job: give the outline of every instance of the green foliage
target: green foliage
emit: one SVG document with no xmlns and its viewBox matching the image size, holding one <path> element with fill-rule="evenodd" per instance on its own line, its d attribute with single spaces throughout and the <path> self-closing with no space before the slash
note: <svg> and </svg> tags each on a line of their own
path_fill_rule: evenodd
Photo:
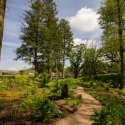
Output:
<svg viewBox="0 0 125 125">
<path fill-rule="evenodd" d="M 102 48 L 97 49 L 97 48 L 93 46 L 90 48 L 86 49 L 85 53 L 84 54 L 84 66 L 83 75 L 88 75 L 91 79 L 94 75 L 96 77 L 97 76 L 97 72 L 98 72 L 102 69 L 103 71 L 104 65 L 104 64 L 102 60 L 101 62 L 98 58 L 99 58 L 102 51 Z M 103 67 L 100 66 L 102 66 L 103 64 Z"/>
<path fill-rule="evenodd" d="M 21 85 L 22 87 L 29 86 L 33 86 L 33 84 L 38 84 L 38 82 L 33 79 L 30 75 L 25 75 L 27 74 L 23 75 L 15 75 L 15 80 L 14 78 L 15 85 L 20 87 Z"/>
<path fill-rule="evenodd" d="M 7 72 L 3 72 L 2 75 L 12 75 L 12 73 Z"/>
<path fill-rule="evenodd" d="M 32 95 L 35 95 L 37 93 L 37 89 L 35 87 L 32 87 L 28 88 L 28 90 L 25 90 L 27 91 L 22 94 L 24 98 L 25 97 L 26 98 Z"/>
<path fill-rule="evenodd" d="M 49 82 L 50 74 L 49 74 L 45 72 L 43 73 L 38 75 L 36 78 L 39 83 L 39 86 L 42 87 L 43 87 Z"/>
<path fill-rule="evenodd" d="M 114 73 L 109 73 L 111 74 L 99 74 L 97 78 L 98 79 L 94 78 L 94 79 L 99 80 L 103 82 L 108 82 L 109 80 L 113 80 L 113 79 L 117 81 L 121 80 L 120 79 L 120 76 L 119 75 Z"/>
<path fill-rule="evenodd" d="M 76 79 L 77 78 L 80 71 L 81 70 L 83 69 L 84 61 L 84 55 L 86 48 L 85 44 L 79 44 L 81 45 L 77 45 L 72 47 L 72 51 L 69 53 L 70 57 L 71 68 L 73 73 L 74 73 L 74 78 Z"/>
<path fill-rule="evenodd" d="M 68 96 L 71 97 L 73 97 L 74 93 L 74 91 L 73 90 L 69 90 L 68 92 Z"/>
<path fill-rule="evenodd" d="M 71 78 L 67 78 L 65 79 L 61 79 L 55 80 L 49 83 L 48 84 L 49 87 L 52 87 L 51 93 L 60 93 L 62 89 L 63 86 L 66 85 L 69 87 L 71 87 L 75 85 L 76 85 L 77 81 L 76 79 Z M 72 90 L 71 93 L 72 95 Z"/>
<path fill-rule="evenodd" d="M 123 6 L 125 3 L 125 1 L 123 0 L 107 0 L 103 1 L 101 6 L 98 11 L 99 16 L 100 14 L 99 21 L 100 26 L 103 30 L 102 40 L 104 43 L 104 54 L 103 54 L 111 63 L 112 65 L 112 61 L 114 63 L 116 71 L 120 73 L 121 73 L 121 79 L 122 77 L 120 84 L 120 89 L 123 89 L 124 85 L 124 61 L 125 63 L 124 56 L 124 52 L 125 46 L 124 42 L 125 36 L 124 37 L 125 29 L 124 31 L 125 26 L 123 22 L 125 21 L 124 15 L 125 13 L 125 6 Z"/>
<path fill-rule="evenodd" d="M 62 66 L 63 70 L 62 68 L 63 79 L 65 76 L 64 77 L 65 68 L 64 70 L 65 62 L 66 58 L 68 57 L 69 58 L 70 57 L 69 52 L 70 54 L 73 44 L 73 36 L 68 20 L 62 19 L 61 19 L 59 23 L 59 29 L 61 37 L 61 43 L 60 43 L 62 47 L 62 50 L 58 53 L 61 53 L 61 55 L 60 55 L 63 61 L 62 64 L 63 62 L 63 68 Z"/>
<path fill-rule="evenodd" d="M 107 112 L 106 108 L 102 108 L 102 109 L 98 111 L 99 110 L 94 109 L 94 115 L 91 116 L 91 120 L 92 119 L 96 122 L 92 124 L 95 125 L 107 125 L 107 120 L 106 122 L 107 117 L 109 114 L 109 112 Z"/>
<path fill-rule="evenodd" d="M 59 118 L 62 114 L 62 112 L 55 108 L 54 107 L 54 102 L 49 100 L 49 99 L 42 95 L 35 94 L 35 95 L 31 97 L 32 98 L 27 100 L 23 102 L 22 101 L 21 107 L 31 109 L 29 110 L 33 110 L 36 111 L 36 115 L 38 115 L 41 119 L 43 122 L 49 119 L 50 118 L 51 118 L 55 115 L 59 116 Z"/>
<path fill-rule="evenodd" d="M 68 105 L 70 98 L 64 98 L 64 101 L 66 105 Z"/>
<path fill-rule="evenodd" d="M 20 69 L 19 74 L 22 75 L 26 74 L 26 70 L 21 70 Z"/>
<path fill-rule="evenodd" d="M 2 79 L 2 82 L 0 84 L 0 88 L 1 90 L 8 89 L 9 89 L 9 86 L 10 82 L 8 78 L 6 78 Z"/>
<path fill-rule="evenodd" d="M 72 101 L 72 105 L 75 107 L 80 104 L 80 100 L 79 99 L 75 99 Z"/>
<path fill-rule="evenodd" d="M 111 125 L 109 124 L 114 125 L 118 125 L 116 124 L 124 125 L 125 123 L 125 107 L 121 104 L 117 98 L 118 97 L 114 97 L 112 98 L 108 98 L 107 102 L 106 103 L 105 102 L 106 106 L 99 110 L 99 111 L 95 109 L 94 110 L 95 115 L 94 113 L 91 118 L 96 122 L 92 125 Z"/>
</svg>

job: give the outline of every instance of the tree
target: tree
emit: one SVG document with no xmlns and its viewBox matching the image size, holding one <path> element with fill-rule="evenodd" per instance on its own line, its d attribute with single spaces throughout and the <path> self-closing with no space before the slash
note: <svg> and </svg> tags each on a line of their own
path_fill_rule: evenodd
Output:
<svg viewBox="0 0 125 125">
<path fill-rule="evenodd" d="M 58 19 L 56 16 L 57 13 L 56 8 L 56 4 L 52 1 L 54 0 L 36 0 L 31 3 L 31 10 L 29 11 L 25 11 L 24 18 L 26 24 L 23 24 L 23 26 L 21 29 L 23 35 L 20 36 L 20 38 L 23 42 L 21 46 L 15 50 L 17 56 L 16 59 L 21 59 L 28 63 L 36 65 L 35 66 L 35 71 L 39 73 L 48 70 L 48 73 L 51 74 L 51 79 L 52 77 L 52 69 L 55 63 L 55 61 L 59 59 L 60 57 L 60 55 L 58 54 L 62 48 L 61 43 L 60 45 L 61 37 L 59 29 L 58 20 Z"/>
<path fill-rule="evenodd" d="M 7 0 L 0 0 L 0 59 L 1 57 L 2 41 L 3 33 L 4 25 L 4 20 L 6 7 Z"/>
<path fill-rule="evenodd" d="M 100 54 L 102 50 L 102 48 L 96 49 L 96 47 L 94 47 L 86 49 L 84 56 L 85 61 L 84 68 L 83 72 L 86 74 L 88 74 L 90 77 L 91 79 L 94 74 L 96 78 L 97 76 L 97 71 L 98 67 L 97 69 L 98 64 L 100 61 L 99 60 Z"/>
<path fill-rule="evenodd" d="M 125 5 L 124 7 L 125 3 L 125 0 L 105 0 L 102 4 L 99 10 L 98 9 L 98 14 L 100 14 L 99 21 L 99 23 L 101 27 L 103 30 L 103 39 L 107 44 L 107 42 L 111 42 L 112 44 L 113 49 L 115 46 L 116 51 L 118 51 L 120 56 L 120 72 L 121 76 L 120 89 L 123 89 L 124 85 L 124 38 L 125 26 L 124 24 L 125 20 L 124 16 L 125 18 Z"/>
<path fill-rule="evenodd" d="M 38 66 L 38 60 L 39 62 L 42 58 L 42 54 L 40 53 L 42 46 L 41 46 L 43 42 L 44 34 L 46 31 L 46 30 L 43 26 L 44 21 L 43 16 L 43 5 L 40 0 L 36 0 L 37 1 L 33 1 L 35 2 L 30 5 L 31 9 L 29 11 L 25 11 L 24 15 L 24 19 L 25 23 L 23 23 L 23 27 L 21 27 L 21 32 L 23 33 L 20 37 L 20 38 L 22 41 L 22 45 L 15 50 L 16 56 L 15 60 L 21 59 L 30 64 L 34 64 L 35 68 L 35 75 L 37 74 Z"/>
<path fill-rule="evenodd" d="M 62 48 L 61 52 L 62 56 L 63 68 L 62 77 L 65 78 L 65 71 L 64 73 L 65 69 L 65 61 L 68 56 L 69 56 L 68 53 L 70 53 L 73 43 L 73 35 L 71 31 L 71 29 L 69 25 L 69 22 L 67 20 L 63 19 L 61 19 L 60 22 L 59 26 L 61 34 L 61 38 Z"/>
<path fill-rule="evenodd" d="M 44 42 L 43 54 L 44 58 L 45 62 L 44 60 L 45 65 L 48 70 L 49 75 L 50 74 L 52 74 L 52 69 L 54 65 L 55 61 L 56 59 L 57 61 L 59 57 L 58 52 L 60 49 L 61 48 L 60 43 L 60 36 L 58 24 L 58 18 L 56 17 L 57 13 L 56 5 L 54 1 L 53 3 L 53 0 L 43 0 L 44 8 L 44 26 L 47 30 L 46 35 Z M 52 75 L 51 75 L 51 79 L 52 79 Z"/>
<path fill-rule="evenodd" d="M 86 46 L 84 44 L 80 44 L 80 45 L 73 46 L 72 51 L 70 53 L 70 58 L 71 68 L 74 75 L 74 78 L 77 79 L 79 73 L 83 68 L 85 59 L 84 61 L 84 53 L 86 49 Z"/>
</svg>

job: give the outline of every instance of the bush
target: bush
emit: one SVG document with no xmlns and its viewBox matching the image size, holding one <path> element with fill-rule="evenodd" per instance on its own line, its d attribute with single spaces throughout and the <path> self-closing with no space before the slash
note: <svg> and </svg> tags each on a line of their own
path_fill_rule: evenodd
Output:
<svg viewBox="0 0 125 125">
<path fill-rule="evenodd" d="M 36 79 L 37 79 L 39 83 L 39 87 L 43 88 L 49 81 L 50 76 L 51 75 L 45 72 L 43 73 L 38 75 Z"/>
<path fill-rule="evenodd" d="M 93 79 L 107 83 L 111 82 L 110 83 L 110 85 L 114 87 L 114 88 L 118 87 L 118 86 L 120 82 L 120 75 L 116 74 L 102 74 L 98 75 L 98 77 Z"/>
<path fill-rule="evenodd" d="M 36 114 L 40 117 L 43 122 L 47 120 L 55 115 L 56 115 L 60 117 L 62 114 L 62 112 L 56 108 L 54 108 L 54 102 L 49 100 L 49 99 L 42 95 L 35 94 L 30 100 L 27 100 L 22 103 L 21 106 L 22 107 L 27 109 L 28 107 L 28 109 L 36 111 Z"/>
<path fill-rule="evenodd" d="M 77 82 L 78 81 L 72 78 L 67 78 L 65 79 L 59 79 L 49 83 L 48 86 L 53 88 L 51 91 L 51 93 L 56 93 L 61 92 L 61 96 L 62 98 L 66 98 L 70 95 L 71 97 L 73 94 L 73 92 L 71 91 L 69 91 L 70 86 L 72 89 L 72 86 L 76 85 Z"/>
<path fill-rule="evenodd" d="M 6 72 L 2 72 L 2 75 L 12 75 L 12 73 Z"/>
<path fill-rule="evenodd" d="M 118 125 L 116 124 L 120 125 L 124 125 L 125 123 L 125 107 L 121 104 L 120 103 L 118 99 L 116 98 L 118 97 L 112 97 L 114 98 L 109 98 L 105 107 L 104 107 L 98 111 L 99 110 L 94 109 L 94 113 L 96 113 L 90 117 L 96 122 L 92 125 Z"/>
</svg>

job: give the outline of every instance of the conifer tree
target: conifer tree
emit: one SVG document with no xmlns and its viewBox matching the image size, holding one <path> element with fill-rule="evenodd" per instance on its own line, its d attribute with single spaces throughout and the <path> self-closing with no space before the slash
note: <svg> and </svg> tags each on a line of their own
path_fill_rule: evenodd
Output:
<svg viewBox="0 0 125 125">
<path fill-rule="evenodd" d="M 40 0 L 35 0 L 32 4 L 31 2 L 30 10 L 26 11 L 25 10 L 24 17 L 24 23 L 22 23 L 23 26 L 21 28 L 22 35 L 20 35 L 20 39 L 22 40 L 22 43 L 20 47 L 19 47 L 15 50 L 16 56 L 15 60 L 21 59 L 30 64 L 34 64 L 35 68 L 35 74 L 37 73 L 38 67 L 38 63 L 42 58 L 42 53 L 40 53 L 42 48 L 41 46 L 43 42 L 44 36 L 45 31 L 46 33 L 46 29 L 42 26 L 44 25 L 43 10 L 43 5 Z"/>
<path fill-rule="evenodd" d="M 59 26 L 61 34 L 62 48 L 61 52 L 62 54 L 63 69 L 62 77 L 65 78 L 65 77 L 64 73 L 65 75 L 64 69 L 65 65 L 65 61 L 67 58 L 68 56 L 69 58 L 69 54 L 72 48 L 73 42 L 73 35 L 71 29 L 69 25 L 69 22 L 67 20 L 63 19 L 61 19 L 60 22 Z"/>
</svg>

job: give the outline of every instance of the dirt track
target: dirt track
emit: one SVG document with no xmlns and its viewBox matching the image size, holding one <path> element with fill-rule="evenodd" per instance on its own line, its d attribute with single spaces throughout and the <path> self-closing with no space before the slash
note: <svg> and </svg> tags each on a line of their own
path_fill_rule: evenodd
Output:
<svg viewBox="0 0 125 125">
<path fill-rule="evenodd" d="M 92 125 L 93 121 L 90 119 L 90 115 L 94 114 L 93 113 L 93 108 L 94 108 L 98 109 L 102 107 L 101 106 L 100 102 L 95 99 L 90 95 L 85 92 L 82 87 L 79 86 L 75 91 L 77 94 L 81 94 L 82 95 L 83 103 L 79 109 L 78 110 L 78 111 L 73 114 L 68 116 L 68 117 L 61 119 L 55 122 L 53 125 Z"/>
</svg>

